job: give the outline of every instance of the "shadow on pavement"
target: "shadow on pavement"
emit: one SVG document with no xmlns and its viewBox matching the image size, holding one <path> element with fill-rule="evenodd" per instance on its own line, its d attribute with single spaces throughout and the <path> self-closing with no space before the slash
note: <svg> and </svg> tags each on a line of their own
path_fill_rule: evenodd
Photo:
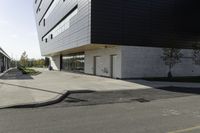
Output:
<svg viewBox="0 0 200 133">
<path fill-rule="evenodd" d="M 61 93 L 44 89 L 37 88 L 33 87 L 29 87 L 21 85 L 5 83 L 4 82 L 0 82 L 0 84 L 22 88 L 39 91 L 61 95 L 62 97 L 56 101 L 51 101 L 50 104 L 48 103 L 36 105 L 36 104 L 30 106 L 29 104 L 28 106 L 24 105 L 19 107 L 47 107 L 45 106 L 54 107 L 61 107 L 82 106 L 96 105 L 107 104 L 122 103 L 139 102 L 141 103 L 150 102 L 154 100 L 167 99 L 174 98 L 191 96 L 200 94 L 200 86 L 199 88 L 181 87 L 172 86 L 164 87 L 160 87 L 154 88 L 152 85 L 152 88 L 141 89 L 133 90 L 129 90 L 101 91 L 83 90 L 69 91 L 64 95 Z M 32 79 L 32 77 L 28 75 L 23 75 L 19 76 L 20 75 L 16 76 L 16 79 Z M 145 83 L 140 83 L 139 79 L 138 82 L 133 82 L 140 84 L 141 84 L 149 86 L 149 84 L 144 82 Z M 8 79 L 4 79 L 7 80 L 11 80 L 10 78 Z"/>
<path fill-rule="evenodd" d="M 79 91 L 73 92 L 70 93 L 62 102 L 55 105 L 49 106 L 52 107 L 62 107 L 81 106 L 98 105 L 105 104 L 124 103 L 137 102 L 144 103 L 149 102 L 154 100 L 167 99 L 174 98 L 191 96 L 198 95 L 200 94 L 200 88 L 189 88 L 177 87 L 169 86 L 171 87 L 156 88 L 148 89 L 130 90 L 110 91 L 94 92 L 96 91 L 83 91 L 79 93 Z"/>
<path fill-rule="evenodd" d="M 2 76 L 1 75 L 0 79 L 5 80 L 32 80 L 33 78 L 32 79 L 31 75 L 26 74 L 22 74 L 22 72 L 16 68 L 14 69 L 12 69 L 6 73 Z"/>
<path fill-rule="evenodd" d="M 199 95 L 200 93 L 200 88 L 194 88 L 190 87 L 192 88 L 186 87 L 181 87 L 169 86 L 171 87 L 166 87 L 154 88 L 157 89 L 167 91 L 173 92 L 176 93 L 181 93 L 190 94 L 194 94 Z"/>
<path fill-rule="evenodd" d="M 200 93 L 200 88 L 192 88 L 176 87 L 172 86 L 166 87 L 146 89 L 130 90 L 110 91 L 96 91 L 86 90 L 70 91 L 66 91 L 68 92 L 62 94 L 57 92 L 49 91 L 41 89 L 29 87 L 20 86 L 16 85 L 8 84 L 9 85 L 27 88 L 28 89 L 43 91 L 51 93 L 61 94 L 59 98 L 51 101 L 49 101 L 42 103 L 37 103 L 25 105 L 19 105 L 11 107 L 9 108 L 39 108 L 37 107 L 52 108 L 68 107 L 79 106 L 90 106 L 108 104 L 123 103 L 127 103 L 136 102 L 143 103 L 150 102 L 154 100 L 168 99 L 173 98 L 186 97 L 190 96 L 199 95 Z"/>
<path fill-rule="evenodd" d="M 29 75 L 24 75 L 26 74 L 19 76 L 4 76 L 0 78 L 0 79 L 5 80 L 32 80 L 33 78 Z"/>
</svg>

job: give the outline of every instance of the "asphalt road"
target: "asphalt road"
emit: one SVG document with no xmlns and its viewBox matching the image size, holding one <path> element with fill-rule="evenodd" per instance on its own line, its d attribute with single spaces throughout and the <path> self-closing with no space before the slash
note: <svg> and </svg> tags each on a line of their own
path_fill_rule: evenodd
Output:
<svg viewBox="0 0 200 133">
<path fill-rule="evenodd" d="M 130 96 L 129 93 L 122 92 L 117 95 L 123 99 L 123 102 L 118 102 L 116 96 L 116 91 L 113 96 L 114 92 L 96 94 L 89 93 L 86 95 L 75 95 L 69 96 L 75 99 L 82 99 L 83 105 L 75 103 L 76 107 L 70 102 L 71 106 L 68 106 L 69 99 L 56 105 L 46 107 L 31 109 L 8 109 L 0 110 L 0 133 L 169 133 L 200 133 L 200 96 L 197 90 L 183 92 L 172 89 L 172 90 L 163 89 L 159 92 L 143 93 L 146 99 L 152 95 L 148 102 L 132 101 L 134 102 L 127 101 L 126 97 Z M 103 96 L 104 100 L 100 102 L 94 102 L 97 104 L 85 104 L 87 103 L 91 103 L 92 99 L 98 99 L 99 96 Z M 139 95 L 142 93 L 136 92 L 132 95 Z"/>
</svg>

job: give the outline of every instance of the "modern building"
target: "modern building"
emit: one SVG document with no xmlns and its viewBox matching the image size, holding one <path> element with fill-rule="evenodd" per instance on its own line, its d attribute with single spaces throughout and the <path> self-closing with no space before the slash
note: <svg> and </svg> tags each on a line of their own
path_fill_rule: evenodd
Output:
<svg viewBox="0 0 200 133">
<path fill-rule="evenodd" d="M 162 49 L 170 47 L 181 48 L 184 55 L 181 63 L 175 66 L 172 71 L 175 76 L 194 76 L 200 74 L 200 67 L 193 64 L 192 59 L 192 48 L 199 45 L 200 37 L 200 21 L 198 18 L 200 11 L 200 5 L 198 0 L 34 0 L 34 10 L 35 14 L 41 51 L 42 55 L 51 57 L 51 65 L 56 70 L 63 70 L 83 73 L 116 78 L 128 78 L 151 77 L 158 77 L 167 76 L 168 68 L 162 60 Z"/>
<path fill-rule="evenodd" d="M 1 73 L 10 68 L 10 63 L 11 59 L 5 51 L 0 47 L 0 73 Z"/>
</svg>

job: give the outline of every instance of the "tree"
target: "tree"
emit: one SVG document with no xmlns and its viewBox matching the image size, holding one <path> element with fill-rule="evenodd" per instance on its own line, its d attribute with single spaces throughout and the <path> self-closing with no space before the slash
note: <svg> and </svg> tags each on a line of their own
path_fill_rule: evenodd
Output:
<svg viewBox="0 0 200 133">
<path fill-rule="evenodd" d="M 17 61 L 13 59 L 12 59 L 10 63 L 10 67 L 16 67 L 17 65 Z"/>
<path fill-rule="evenodd" d="M 169 67 L 168 78 L 172 78 L 173 76 L 172 77 L 172 73 L 171 71 L 174 66 L 179 63 L 181 63 L 181 59 L 183 55 L 181 52 L 181 49 L 171 48 L 164 48 L 163 51 L 163 56 L 161 56 L 161 57 L 165 63 L 165 65 L 167 65 Z"/>
<path fill-rule="evenodd" d="M 27 53 L 24 51 L 21 56 L 19 63 L 21 66 L 26 67 L 44 67 L 45 65 L 45 59 L 41 59 L 43 58 L 39 59 L 33 59 L 35 58 L 29 59 Z"/>
<path fill-rule="evenodd" d="M 28 62 L 29 65 L 27 66 L 32 67 L 44 67 L 45 65 L 45 60 L 43 59 L 29 59 Z"/>
<path fill-rule="evenodd" d="M 196 65 L 200 65 L 200 49 L 194 49 L 193 52 L 193 57 L 192 58 L 194 62 Z"/>
<path fill-rule="evenodd" d="M 33 65 L 34 59 L 28 59 L 28 67 L 33 67 Z"/>
<path fill-rule="evenodd" d="M 24 66 L 25 67 L 29 66 L 28 65 L 28 56 L 26 52 L 24 51 L 21 56 L 20 61 L 20 65 Z"/>
<path fill-rule="evenodd" d="M 40 59 L 36 60 L 36 66 L 34 67 L 44 67 L 45 63 L 45 60 L 43 59 Z"/>
</svg>

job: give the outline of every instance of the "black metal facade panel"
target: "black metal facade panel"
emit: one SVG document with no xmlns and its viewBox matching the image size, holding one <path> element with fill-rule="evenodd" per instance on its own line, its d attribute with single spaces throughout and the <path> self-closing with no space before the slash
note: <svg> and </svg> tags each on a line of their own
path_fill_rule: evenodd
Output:
<svg viewBox="0 0 200 133">
<path fill-rule="evenodd" d="M 191 48 L 195 45 L 200 41 L 200 21 L 198 17 L 200 13 L 200 2 L 197 0 L 92 0 L 91 28 L 91 42 L 94 43 L 112 44 L 125 45 L 140 46 L 163 47 L 170 47 Z"/>
</svg>

